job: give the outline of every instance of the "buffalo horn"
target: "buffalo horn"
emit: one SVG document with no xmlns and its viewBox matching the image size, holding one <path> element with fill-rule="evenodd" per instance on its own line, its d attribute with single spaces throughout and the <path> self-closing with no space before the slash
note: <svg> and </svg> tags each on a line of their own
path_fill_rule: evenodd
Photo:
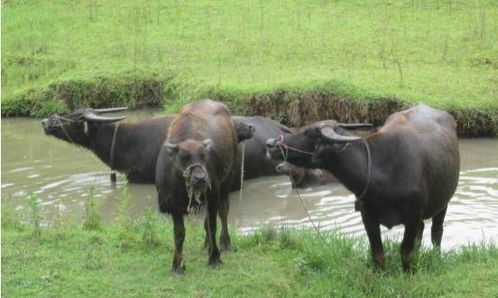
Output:
<svg viewBox="0 0 498 298">
<path fill-rule="evenodd" d="M 117 112 L 124 111 L 128 110 L 128 107 L 118 107 L 114 108 L 109 108 L 93 109 L 93 112 L 98 113 L 104 113 Z"/>
<path fill-rule="evenodd" d="M 126 118 L 125 116 L 109 117 L 100 116 L 93 113 L 94 112 L 84 113 L 83 118 L 87 121 L 94 122 L 98 122 L 107 123 L 114 122 L 122 120 Z"/>
<path fill-rule="evenodd" d="M 329 126 L 325 126 L 325 127 L 320 128 L 320 132 L 323 137 L 328 140 L 341 143 L 361 140 L 361 137 L 353 136 L 345 136 L 337 133 L 333 128 Z"/>
<path fill-rule="evenodd" d="M 372 128 L 373 126 L 373 124 L 369 123 L 354 123 L 350 124 L 346 123 L 339 123 L 339 126 L 345 129 L 350 130 L 362 128 Z"/>
<path fill-rule="evenodd" d="M 166 148 L 167 151 L 170 155 L 179 150 L 179 145 L 177 144 L 169 143 L 171 142 L 167 141 L 162 145 Z"/>
</svg>

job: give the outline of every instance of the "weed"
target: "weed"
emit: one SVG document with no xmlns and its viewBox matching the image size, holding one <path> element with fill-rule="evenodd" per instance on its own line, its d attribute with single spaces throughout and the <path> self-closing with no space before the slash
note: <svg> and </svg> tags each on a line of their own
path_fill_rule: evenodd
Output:
<svg viewBox="0 0 498 298">
<path fill-rule="evenodd" d="M 88 198 L 85 205 L 85 216 L 83 224 L 83 229 L 90 231 L 98 231 L 102 229 L 101 216 L 99 212 L 95 195 L 95 188 L 92 186 L 89 193 Z"/>
<path fill-rule="evenodd" d="M 30 221 L 33 227 L 33 232 L 35 236 L 40 236 L 41 234 L 41 228 L 40 226 L 42 218 L 41 211 L 41 205 L 40 203 L 41 201 L 35 193 L 31 193 L 28 198 L 28 204 L 30 208 L 31 213 L 30 214 Z"/>
<path fill-rule="evenodd" d="M 143 229 L 142 239 L 146 245 L 157 245 L 159 244 L 157 236 L 157 227 L 158 221 L 157 214 L 149 208 L 145 208 L 142 221 Z"/>
</svg>

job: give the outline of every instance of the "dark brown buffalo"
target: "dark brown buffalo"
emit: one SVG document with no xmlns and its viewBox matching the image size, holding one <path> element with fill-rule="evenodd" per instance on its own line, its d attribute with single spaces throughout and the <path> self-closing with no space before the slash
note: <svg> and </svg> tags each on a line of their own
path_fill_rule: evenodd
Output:
<svg viewBox="0 0 498 298">
<path fill-rule="evenodd" d="M 122 120 L 125 116 L 115 117 L 107 117 L 100 114 L 126 110 L 126 108 L 95 109 L 86 108 L 77 110 L 65 116 L 54 116 L 42 120 L 42 125 L 46 134 L 86 148 L 95 153 L 102 161 L 113 169 L 126 174 L 131 183 L 155 183 L 155 165 L 160 148 L 167 136 L 167 131 L 171 122 L 175 115 L 159 116 L 136 123 L 120 122 L 118 127 L 116 122 Z M 244 144 L 245 148 L 244 180 L 260 177 L 282 174 L 287 174 L 276 170 L 277 162 L 267 158 L 265 144 L 267 139 L 292 133 L 289 128 L 273 120 L 257 116 L 248 117 L 242 116 L 234 116 L 239 142 L 248 139 Z M 296 168 L 291 172 L 294 178 L 300 178 L 302 173 L 306 178 L 300 187 L 305 187 L 322 183 L 329 175 L 317 176 L 313 170 Z M 240 178 L 233 184 L 232 191 L 240 189 Z M 111 166 L 111 150 L 113 136 L 116 140 L 113 152 L 113 161 Z M 240 177 L 240 165 L 239 162 L 236 166 L 236 175 Z"/>
<path fill-rule="evenodd" d="M 305 188 L 313 186 L 328 184 L 338 182 L 336 178 L 329 171 L 321 169 L 310 169 L 299 167 L 287 162 L 282 162 L 277 165 L 276 170 L 278 173 L 283 174 L 289 176 L 293 187 L 296 188 Z"/>
<path fill-rule="evenodd" d="M 126 108 L 92 109 L 87 108 L 77 110 L 65 116 L 54 116 L 42 120 L 42 125 L 46 134 L 86 148 L 93 152 L 105 163 L 115 170 L 126 173 L 130 182 L 141 183 L 153 183 L 155 176 L 155 165 L 159 150 L 166 137 L 168 128 L 174 116 L 163 116 L 150 119 L 137 123 L 119 122 L 119 127 L 116 122 L 124 119 L 124 116 L 114 117 L 103 116 L 102 113 L 114 112 L 126 110 Z M 111 161 L 111 150 L 113 139 L 115 143 Z"/>
<path fill-rule="evenodd" d="M 87 109 L 76 110 L 65 116 L 53 116 L 42 120 L 42 125 L 46 134 L 76 145 L 85 147 L 93 152 L 106 164 L 113 169 L 126 174 L 129 181 L 135 183 L 155 183 L 155 167 L 158 154 L 161 147 L 167 136 L 167 132 L 171 122 L 176 115 L 169 115 L 159 116 L 136 123 L 124 122 L 115 123 L 124 119 L 124 116 L 114 117 L 104 116 L 100 114 L 111 112 L 123 111 L 127 108 Z M 251 138 L 254 133 L 254 125 L 238 122 L 236 126 L 239 142 Z M 115 143 L 113 153 L 111 154 L 113 139 Z"/>
<path fill-rule="evenodd" d="M 221 264 L 220 251 L 216 243 L 216 219 L 219 211 L 222 224 L 220 244 L 222 250 L 230 250 L 230 239 L 227 227 L 227 218 L 229 206 L 228 196 L 232 186 L 234 167 L 238 157 L 238 141 L 233 121 L 225 105 L 211 100 L 204 100 L 184 106 L 172 122 L 168 132 L 168 137 L 161 148 L 156 165 L 156 186 L 158 193 L 158 201 L 161 212 L 165 212 L 171 214 L 174 224 L 175 250 L 171 269 L 175 273 L 183 273 L 184 269 L 183 252 L 183 244 L 185 236 L 184 215 L 197 212 L 201 205 L 207 204 L 207 212 L 205 223 L 206 236 L 208 240 L 209 260 L 209 266 L 216 267 Z"/>
<path fill-rule="evenodd" d="M 459 155 L 455 120 L 448 113 L 434 109 L 425 105 L 419 105 L 407 110 L 391 115 L 382 128 L 364 138 L 350 135 L 340 124 L 332 120 L 318 122 L 303 128 L 301 132 L 278 139 L 270 139 L 267 143 L 269 153 L 276 159 L 282 159 L 281 151 L 287 152 L 287 161 L 301 167 L 323 168 L 332 172 L 340 182 L 356 195 L 357 202 L 370 243 L 375 268 L 383 268 L 385 260 L 379 225 L 390 227 L 401 224 L 406 227 L 400 251 L 404 271 L 411 270 L 410 259 L 416 240 L 421 238 L 424 226 L 423 219 L 432 218 L 431 239 L 435 246 L 440 247 L 443 230 L 443 223 L 449 201 L 456 190 L 459 174 Z"/>
</svg>

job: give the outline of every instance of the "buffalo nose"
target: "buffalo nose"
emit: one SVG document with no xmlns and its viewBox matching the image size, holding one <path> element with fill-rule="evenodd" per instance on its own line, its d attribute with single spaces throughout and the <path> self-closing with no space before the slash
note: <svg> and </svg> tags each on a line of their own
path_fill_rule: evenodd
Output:
<svg viewBox="0 0 498 298">
<path fill-rule="evenodd" d="M 277 141 L 274 139 L 268 139 L 266 143 L 266 147 L 269 148 L 274 148 L 276 145 Z"/>
<path fill-rule="evenodd" d="M 46 127 L 48 123 L 48 118 L 46 118 L 41 121 L 41 125 L 44 127 Z"/>
<path fill-rule="evenodd" d="M 198 171 L 194 172 L 192 176 L 193 176 L 193 180 L 197 183 L 205 182 L 206 180 L 206 174 L 202 171 Z"/>
</svg>

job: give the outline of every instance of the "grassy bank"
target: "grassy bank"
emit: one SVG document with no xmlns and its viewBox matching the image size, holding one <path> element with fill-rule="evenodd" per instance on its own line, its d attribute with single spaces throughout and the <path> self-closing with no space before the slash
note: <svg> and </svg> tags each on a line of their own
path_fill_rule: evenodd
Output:
<svg viewBox="0 0 498 298">
<path fill-rule="evenodd" d="M 397 297 L 492 297 L 498 294 L 498 250 L 497 246 L 481 245 L 463 247 L 455 251 L 440 253 L 425 248 L 415 256 L 414 263 L 418 271 L 413 276 L 402 273 L 398 252 L 399 244 L 386 242 L 388 260 L 385 272 L 373 273 L 368 261 L 368 246 L 365 239 L 348 238 L 334 232 L 324 232 L 326 244 L 311 230 L 274 230 L 267 227 L 251 235 L 241 235 L 232 231 L 233 252 L 221 256 L 224 263 L 218 270 L 207 267 L 207 254 L 200 249 L 204 238 L 202 223 L 188 221 L 185 246 L 186 270 L 185 276 L 171 276 L 170 271 L 173 248 L 172 224 L 170 220 L 151 211 L 146 211 L 143 216 L 132 218 L 125 216 L 126 200 L 122 198 L 114 222 L 107 226 L 102 226 L 94 200 L 89 200 L 86 207 L 87 214 L 82 224 L 66 223 L 55 219 L 49 227 L 41 227 L 44 221 L 43 212 L 35 197 L 31 197 L 29 216 L 21 223 L 17 214 L 2 209 L 2 295 L 7 297 L 40 296 L 70 297 L 75 296 L 116 296 L 231 297 Z"/>
<path fill-rule="evenodd" d="M 463 135 L 492 135 L 498 133 L 498 2 L 491 0 L 438 2 L 426 0 L 380 1 L 307 1 L 298 3 L 283 1 L 165 1 L 149 0 L 127 1 L 102 0 L 73 2 L 3 2 L 2 30 L 2 115 L 44 115 L 82 105 L 102 106 L 116 104 L 139 106 L 159 103 L 169 105 L 174 102 L 172 109 L 181 103 L 207 96 L 225 100 L 239 110 L 251 112 L 254 102 L 260 108 L 278 105 L 282 108 L 276 114 L 296 125 L 303 119 L 284 114 L 294 106 L 321 103 L 335 108 L 347 105 L 347 109 L 336 111 L 344 117 L 363 118 L 365 114 L 355 113 L 354 106 L 378 101 L 382 107 L 386 99 L 397 102 L 398 107 L 420 102 L 451 111 L 460 118 Z M 282 98 L 294 105 L 264 103 L 269 99 Z M 316 121 L 315 115 L 304 110 L 298 113 Z M 326 103 L 342 100 L 342 104 Z M 348 109 L 354 114 L 345 116 Z M 389 104 L 384 110 L 391 111 Z"/>
</svg>

